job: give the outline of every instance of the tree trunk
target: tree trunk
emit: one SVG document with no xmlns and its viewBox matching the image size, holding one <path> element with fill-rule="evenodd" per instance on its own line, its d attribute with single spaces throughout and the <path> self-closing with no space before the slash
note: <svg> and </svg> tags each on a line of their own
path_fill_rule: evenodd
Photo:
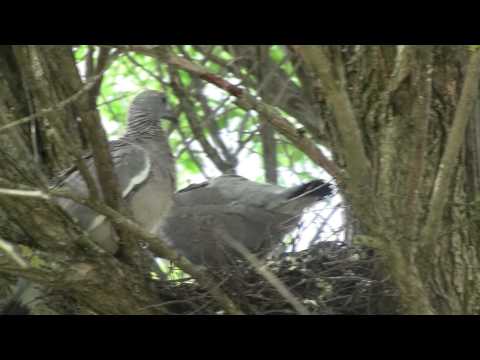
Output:
<svg viewBox="0 0 480 360">
<path fill-rule="evenodd" d="M 47 189 L 49 177 L 70 165 L 75 157 L 80 156 L 86 145 L 78 120 L 90 112 L 96 111 L 95 104 L 90 109 L 79 106 L 82 102 L 74 101 L 58 108 L 54 106 L 83 91 L 84 104 L 88 103 L 88 97 L 75 64 L 71 47 L 65 46 L 1 46 L 0 51 L 0 137 L 0 188 L 26 190 Z M 2 258 L 2 274 L 23 277 L 75 299 L 82 312 L 120 314 L 159 313 L 160 309 L 146 309 L 156 301 L 143 276 L 127 265 L 114 258 L 102 256 L 81 229 L 57 206 L 49 200 L 30 196 L 0 196 L 0 238 L 17 245 L 15 250 L 28 263 L 21 267 L 8 264 L 8 259 Z M 32 313 L 44 313 L 61 312 L 61 304 L 51 303 L 53 308 L 46 310 L 44 305 L 31 309 Z M 20 124 L 14 123 L 27 116 L 31 117 Z"/>
<path fill-rule="evenodd" d="M 315 74 L 320 92 L 328 102 L 334 114 L 331 127 L 332 137 L 338 139 L 332 148 L 338 163 L 345 165 L 348 176 L 342 179 L 346 197 L 361 225 L 361 234 L 355 238 L 376 248 L 384 258 L 385 268 L 400 291 L 402 304 L 408 314 L 475 314 L 479 312 L 480 281 L 478 270 L 478 225 L 476 203 L 478 180 L 478 106 L 461 151 L 455 156 L 450 183 L 443 194 L 435 191 L 445 171 L 443 160 L 452 136 L 465 78 L 465 67 L 470 56 L 465 46 L 364 46 L 360 47 L 334 46 L 326 48 L 304 47 L 298 49 Z M 429 228 L 429 222 L 437 210 L 432 205 L 436 196 L 445 203 L 438 223 Z M 347 112 L 349 107 L 354 115 L 350 119 Z M 353 161 L 361 158 L 362 164 Z M 348 88 L 348 98 L 343 97 Z M 368 178 L 362 178 L 368 170 Z M 460 131 L 460 137 L 466 135 Z"/>
</svg>

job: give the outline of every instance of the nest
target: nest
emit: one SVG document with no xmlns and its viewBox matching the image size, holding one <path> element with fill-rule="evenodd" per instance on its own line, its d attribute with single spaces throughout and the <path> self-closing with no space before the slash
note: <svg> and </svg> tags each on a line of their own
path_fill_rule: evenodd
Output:
<svg viewBox="0 0 480 360">
<path fill-rule="evenodd" d="M 304 251 L 284 254 L 277 258 L 265 261 L 269 270 L 277 276 L 300 302 L 313 314 L 331 315 L 336 314 L 399 314 L 396 291 L 382 272 L 382 260 L 369 248 L 358 246 L 349 246 L 341 242 L 321 242 Z M 297 314 L 292 305 L 262 276 L 245 260 L 236 260 L 234 265 L 226 269 L 213 271 L 210 273 L 241 310 L 247 314 Z M 159 297 L 163 300 L 159 304 L 171 314 L 223 314 L 222 310 L 214 299 L 192 279 L 186 278 L 178 280 L 159 280 L 156 285 Z"/>
<path fill-rule="evenodd" d="M 325 315 L 399 314 L 398 294 L 382 270 L 382 259 L 369 248 L 362 246 L 349 246 L 342 242 L 319 242 L 305 251 L 286 253 L 264 261 L 266 266 L 290 291 L 294 297 L 306 307 L 311 314 Z M 247 261 L 236 258 L 228 268 L 212 269 L 210 275 L 224 291 L 245 314 L 272 315 L 292 315 L 298 313 L 288 300 Z M 224 314 L 224 311 L 210 294 L 193 279 L 186 277 L 177 270 L 169 279 L 152 280 L 160 301 L 150 307 L 161 307 L 162 312 L 174 315 L 182 314 L 213 315 Z M 68 298 L 67 294 L 60 293 L 57 298 L 53 294 L 49 294 L 49 306 L 53 306 L 61 313 L 90 313 L 87 309 L 79 308 L 74 300 Z M 16 309 L 13 313 L 28 313 L 28 309 Z M 175 275 L 178 279 L 171 279 Z"/>
</svg>

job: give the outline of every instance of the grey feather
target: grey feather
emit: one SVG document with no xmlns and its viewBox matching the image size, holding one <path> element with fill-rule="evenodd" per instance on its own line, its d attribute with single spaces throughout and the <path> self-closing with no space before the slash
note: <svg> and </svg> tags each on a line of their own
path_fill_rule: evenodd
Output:
<svg viewBox="0 0 480 360">
<path fill-rule="evenodd" d="M 162 217 L 171 206 L 175 183 L 175 174 L 173 160 L 168 144 L 160 123 L 161 119 L 175 119 L 167 103 L 165 95 L 156 91 L 148 90 L 138 95 L 133 101 L 129 109 L 127 131 L 122 138 L 109 143 L 114 169 L 118 179 L 120 191 L 132 211 L 134 218 L 148 231 L 154 231 L 161 222 Z M 58 204 L 77 220 L 82 227 L 89 232 L 93 240 L 109 252 L 114 253 L 118 248 L 111 224 L 105 221 L 105 217 L 86 207 L 78 204 L 68 199 L 59 199 Z M 88 190 L 83 178 L 75 167 L 64 172 L 54 186 L 70 190 L 84 196 L 88 196 Z M 85 162 L 99 189 L 92 155 L 88 154 L 84 157 Z M 153 198 L 161 200 L 153 202 Z"/>
<path fill-rule="evenodd" d="M 270 250 L 282 241 L 283 237 L 297 225 L 304 209 L 333 194 L 331 186 L 321 180 L 315 180 L 305 184 L 289 188 L 284 188 L 276 185 L 255 183 L 239 176 L 225 175 L 204 183 L 192 185 L 176 193 L 174 197 L 174 204 L 159 233 L 175 248 L 194 263 L 213 266 L 224 265 L 233 254 L 222 238 L 222 232 L 227 232 L 234 240 L 239 242 L 253 253 L 262 254 Z"/>
</svg>

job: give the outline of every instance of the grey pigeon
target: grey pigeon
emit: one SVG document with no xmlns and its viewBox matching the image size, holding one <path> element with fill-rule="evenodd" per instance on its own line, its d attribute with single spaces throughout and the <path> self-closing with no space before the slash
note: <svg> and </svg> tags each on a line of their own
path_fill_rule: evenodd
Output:
<svg viewBox="0 0 480 360">
<path fill-rule="evenodd" d="M 135 97 L 129 108 L 127 129 L 126 133 L 121 139 L 109 142 L 110 150 L 122 197 L 126 200 L 135 220 L 141 224 L 147 231 L 155 231 L 161 221 L 162 217 L 168 210 L 172 203 L 172 197 L 175 190 L 175 171 L 173 159 L 166 137 L 160 123 L 161 119 L 175 120 L 164 94 L 153 90 L 146 90 Z M 69 199 L 60 199 L 57 203 L 78 221 L 81 227 L 88 231 L 92 239 L 99 245 L 110 253 L 115 253 L 118 248 L 110 222 L 106 221 L 105 217 L 86 207 L 78 204 Z M 76 168 L 72 168 L 63 174 L 61 181 L 57 181 L 56 186 L 71 190 L 84 196 L 88 196 L 88 190 L 83 178 Z M 85 156 L 86 165 L 99 187 L 92 155 Z"/>
<path fill-rule="evenodd" d="M 224 175 L 206 182 L 192 185 L 176 193 L 174 197 L 174 204 L 159 232 L 167 242 L 194 263 L 209 266 L 225 266 L 235 252 L 224 242 L 223 235 L 226 231 L 230 238 L 242 244 L 251 252 L 260 255 L 271 250 L 282 241 L 283 237 L 297 225 L 304 209 L 331 195 L 333 191 L 331 185 L 321 180 L 316 180 L 300 185 L 288 188 L 267 184 L 256 183 L 235 175 Z"/>
</svg>

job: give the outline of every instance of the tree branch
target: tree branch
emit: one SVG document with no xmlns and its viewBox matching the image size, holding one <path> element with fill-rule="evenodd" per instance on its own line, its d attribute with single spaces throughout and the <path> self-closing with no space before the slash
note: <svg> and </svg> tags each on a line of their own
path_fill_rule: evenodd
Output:
<svg viewBox="0 0 480 360">
<path fill-rule="evenodd" d="M 116 45 L 111 45 L 122 51 L 133 51 L 157 58 L 162 61 L 186 71 L 226 91 L 237 98 L 237 104 L 245 110 L 255 110 L 264 116 L 261 119 L 273 125 L 275 129 L 283 135 L 310 158 L 314 163 L 323 168 L 333 177 L 339 176 L 340 172 L 336 165 L 326 157 L 313 141 L 298 131 L 272 107 L 256 99 L 252 96 L 248 94 L 242 89 L 211 73 L 206 69 L 202 67 L 170 53 L 165 46 L 137 45 L 130 45 L 126 46 Z"/>
<path fill-rule="evenodd" d="M 227 231 L 216 228 L 215 230 L 221 238 L 225 240 L 227 244 L 244 257 L 252 266 L 259 275 L 260 275 L 277 290 L 280 295 L 301 315 L 310 315 L 310 313 L 306 307 L 298 300 L 278 277 L 267 268 L 266 264 L 262 264 L 262 262 L 242 244 L 235 240 Z"/>
<path fill-rule="evenodd" d="M 450 130 L 447 142 L 435 181 L 432 195 L 429 206 L 429 212 L 425 227 L 423 228 L 421 240 L 424 246 L 430 246 L 437 237 L 440 229 L 440 221 L 444 211 L 448 197 L 447 195 L 452 179 L 460 150 L 464 142 L 466 127 L 471 116 L 474 105 L 477 100 L 480 80 L 480 50 L 476 50 L 471 56 L 467 69 L 461 95 L 456 109 L 452 126 Z"/>
<path fill-rule="evenodd" d="M 24 269 L 28 268 L 28 265 L 26 261 L 15 251 L 14 246 L 0 237 L 0 250 L 2 251 L 16 263 L 20 268 Z"/>
<path fill-rule="evenodd" d="M 186 92 L 183 88 L 178 77 L 178 75 L 171 71 L 172 80 L 171 85 L 181 102 L 182 107 L 187 116 L 187 120 L 194 136 L 201 146 L 208 157 L 222 173 L 226 173 L 234 171 L 234 164 L 231 164 L 223 159 L 215 148 L 209 142 L 204 133 L 193 107 L 193 105 Z"/>
<path fill-rule="evenodd" d="M 343 75 L 343 69 L 334 69 L 332 63 L 328 57 L 324 49 L 318 46 L 295 46 L 295 48 L 305 61 L 313 70 L 321 82 L 326 94 L 328 102 L 332 108 L 336 119 L 337 128 L 343 143 L 344 154 L 350 182 L 353 186 L 353 194 L 361 194 L 370 193 L 370 164 L 365 152 L 365 147 L 363 143 L 361 132 L 355 117 L 353 109 L 344 85 Z M 337 72 L 337 78 L 333 75 Z"/>
</svg>

